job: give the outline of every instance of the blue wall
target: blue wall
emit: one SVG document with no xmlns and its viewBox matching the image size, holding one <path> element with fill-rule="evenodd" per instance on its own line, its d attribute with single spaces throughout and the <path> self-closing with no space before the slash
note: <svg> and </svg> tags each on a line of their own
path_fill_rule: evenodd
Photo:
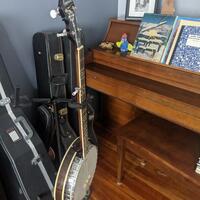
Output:
<svg viewBox="0 0 200 200">
<path fill-rule="evenodd" d="M 35 32 L 53 30 L 63 30 L 63 25 L 59 19 L 53 20 L 49 17 L 50 10 L 57 7 L 57 0 L 21 0 L 19 1 L 7 0 L 1 2 L 0 11 L 0 53 L 3 54 L 4 59 L 13 82 L 20 85 L 25 91 L 31 94 L 36 87 L 36 83 L 35 70 L 32 47 L 32 37 Z M 94 46 L 102 39 L 106 29 L 108 20 L 111 17 L 117 17 L 117 4 L 116 0 L 109 0 L 109 5 L 113 6 L 107 6 L 107 0 L 76 0 L 79 23 L 84 28 L 87 46 Z"/>
</svg>

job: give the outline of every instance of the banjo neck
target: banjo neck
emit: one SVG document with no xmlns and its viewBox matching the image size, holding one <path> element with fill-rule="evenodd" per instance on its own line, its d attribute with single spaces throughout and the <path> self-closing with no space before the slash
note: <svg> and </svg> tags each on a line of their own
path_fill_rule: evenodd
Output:
<svg viewBox="0 0 200 200">
<path fill-rule="evenodd" d="M 79 131 L 82 149 L 83 158 L 85 158 L 88 152 L 89 145 L 88 138 L 88 120 L 87 105 L 86 100 L 87 102 L 86 91 L 86 85 L 85 74 L 84 55 L 84 47 L 82 44 L 81 46 L 77 48 L 76 57 L 76 75 L 78 92 L 77 95 L 77 103 L 81 105 L 81 109 L 78 110 L 78 111 Z"/>
<path fill-rule="evenodd" d="M 76 101 L 81 107 L 78 111 L 79 131 L 83 158 L 85 158 L 88 153 L 89 149 L 88 133 L 88 120 L 86 90 L 85 72 L 84 55 L 84 47 L 81 42 L 81 37 L 80 30 L 78 27 L 76 18 L 75 13 L 75 6 L 73 0 L 59 0 L 58 8 L 57 11 L 53 11 L 51 15 L 54 17 L 59 14 L 64 22 L 66 26 L 66 28 L 62 35 L 67 35 L 70 40 L 75 44 L 76 48 L 76 86 L 75 90 L 72 94 L 72 96 L 76 97 Z"/>
</svg>

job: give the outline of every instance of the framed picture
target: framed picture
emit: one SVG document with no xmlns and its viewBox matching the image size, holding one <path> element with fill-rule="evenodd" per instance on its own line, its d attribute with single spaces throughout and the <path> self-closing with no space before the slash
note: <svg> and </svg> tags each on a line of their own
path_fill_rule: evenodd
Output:
<svg viewBox="0 0 200 200">
<path fill-rule="evenodd" d="M 155 11 L 157 0 L 127 0 L 126 13 L 126 19 L 129 20 L 140 20 L 144 15 L 144 13 L 154 13 Z"/>
</svg>

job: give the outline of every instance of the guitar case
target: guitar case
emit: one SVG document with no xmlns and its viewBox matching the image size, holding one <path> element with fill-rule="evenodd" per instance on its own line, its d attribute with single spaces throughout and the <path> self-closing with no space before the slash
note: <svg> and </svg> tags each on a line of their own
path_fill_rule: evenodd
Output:
<svg viewBox="0 0 200 200">
<path fill-rule="evenodd" d="M 38 92 L 39 98 L 60 99 L 67 99 L 68 95 L 67 93 L 70 80 L 69 74 L 65 67 L 65 62 L 63 38 L 61 37 L 57 37 L 57 33 L 47 32 L 39 32 L 33 35 L 33 46 L 35 62 L 36 69 L 37 79 Z M 52 112 L 53 108 L 52 103 L 48 105 L 48 104 L 43 103 L 37 107 L 38 125 L 38 131 L 47 149 L 51 148 L 53 150 L 56 160 L 58 153 L 58 149 L 56 149 L 58 146 L 58 139 L 54 136 L 57 130 L 53 127 L 56 127 L 56 120 L 59 124 L 60 140 L 62 144 L 59 144 L 61 149 L 61 154 L 63 155 L 68 147 L 77 136 L 73 130 L 68 122 L 67 115 L 63 116 L 67 120 L 63 120 L 59 115 L 57 119 L 55 118 L 58 113 Z M 57 103 L 56 107 L 58 112 L 63 109 L 67 109 L 67 113 L 68 115 L 69 110 L 66 103 Z M 69 43 L 66 41 L 66 46 Z"/>
<path fill-rule="evenodd" d="M 0 199 L 3 200 L 7 200 L 7 199 L 4 188 L 0 179 Z"/>
<path fill-rule="evenodd" d="M 56 172 L 52 163 L 49 158 L 44 146 L 41 140 L 34 129 L 21 109 L 12 106 L 12 96 L 14 92 L 12 85 L 5 67 L 1 55 L 0 57 L 0 160 L 1 166 L 0 175 L 7 195 L 9 200 L 48 200 L 53 199 L 52 194 L 53 187 L 55 179 Z"/>
<path fill-rule="evenodd" d="M 62 42 L 62 38 L 58 38 L 56 34 L 54 33 L 49 33 L 39 32 L 33 35 L 33 46 L 35 62 L 37 78 L 38 92 L 39 97 L 42 98 L 52 98 L 56 97 L 58 98 L 62 98 L 66 97 L 67 74 L 65 73 L 64 62 L 63 47 Z"/>
<path fill-rule="evenodd" d="M 76 86 L 76 79 L 75 62 L 76 58 L 75 51 L 75 47 L 73 43 L 69 40 L 67 36 L 61 37 L 57 37 L 57 33 L 39 32 L 33 35 L 33 46 L 37 77 L 38 89 L 38 93 L 40 98 L 65 98 L 73 100 L 76 99 L 72 95 Z M 77 110 L 73 108 L 68 107 L 68 114 L 69 118 L 68 129 L 72 129 L 75 131 L 71 131 L 71 137 L 69 134 L 67 137 L 67 149 L 76 136 L 74 133 L 79 133 L 78 126 Z M 38 110 L 41 127 L 39 131 L 45 133 L 45 135 L 49 135 L 48 130 L 51 125 L 52 120 L 51 114 L 46 107 L 42 105 Z M 97 139 L 93 129 L 94 111 L 90 105 L 88 110 L 89 114 L 89 119 L 88 117 L 89 125 L 89 136 L 92 143 L 97 144 Z M 55 85 L 55 81 L 52 83 L 52 77 L 57 77 L 56 86 Z M 60 75 L 60 79 L 59 79 L 58 75 Z M 42 138 L 46 138 L 43 135 Z M 45 142 L 46 139 L 42 140 Z M 68 130 L 64 132 L 69 132 Z"/>
</svg>

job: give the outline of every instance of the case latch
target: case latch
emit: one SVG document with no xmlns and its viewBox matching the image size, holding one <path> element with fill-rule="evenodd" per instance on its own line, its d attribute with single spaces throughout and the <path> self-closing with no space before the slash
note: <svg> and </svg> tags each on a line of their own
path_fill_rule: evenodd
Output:
<svg viewBox="0 0 200 200">
<path fill-rule="evenodd" d="M 1 99 L 0 102 L 0 106 L 2 107 L 6 106 L 6 105 L 11 103 L 11 99 L 8 97 L 4 98 L 6 99 Z"/>
</svg>

